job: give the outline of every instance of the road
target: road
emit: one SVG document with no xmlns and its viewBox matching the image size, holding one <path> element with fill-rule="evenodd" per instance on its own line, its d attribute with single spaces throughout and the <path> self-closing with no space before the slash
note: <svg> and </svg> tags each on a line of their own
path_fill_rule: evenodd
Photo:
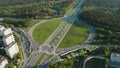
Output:
<svg viewBox="0 0 120 68">
<path fill-rule="evenodd" d="M 65 54 L 71 53 L 78 50 L 85 48 L 93 47 L 98 48 L 101 46 L 93 45 L 83 45 L 78 48 L 73 49 L 75 50 L 66 51 L 58 54 L 54 56 L 50 59 L 47 61 L 45 62 L 47 63 L 41 66 L 46 66 L 46 65 L 49 66 L 49 63 L 54 61 L 55 62 L 60 62 L 61 60 L 60 56 L 67 55 Z M 56 59 L 57 58 L 59 59 Z M 41 67 L 41 68 L 42 68 L 43 67 Z M 48 67 L 46 67 L 46 68 L 47 68 Z"/>
<path fill-rule="evenodd" d="M 49 66 L 50 63 L 54 61 L 54 62 L 60 62 L 61 60 L 60 56 L 62 56 L 72 52 L 71 53 L 84 48 L 95 47 L 95 48 L 100 48 L 101 46 L 105 46 L 105 45 L 81 45 L 81 46 L 79 46 L 79 48 L 75 48 L 75 49 L 69 51 L 62 52 L 52 57 L 51 59 L 48 60 L 48 61 L 46 61 L 46 64 L 44 64 L 45 67 L 46 65 Z M 87 58 L 83 61 L 84 64 L 83 65 L 85 67 L 85 64 L 89 59 L 92 59 L 92 58 L 106 59 L 103 57 L 102 56 L 91 56 L 92 57 Z M 109 47 L 115 47 L 115 45 L 110 45 Z M 80 66 L 79 66 L 81 68 L 82 64 L 80 64 Z M 120 46 L 116 46 L 120 48 Z M 56 60 L 55 58 L 59 58 Z M 107 45 L 106 46 L 107 46 Z"/>
<path fill-rule="evenodd" d="M 63 52 L 73 50 L 82 46 L 83 45 L 88 45 L 89 47 L 88 43 L 89 44 L 92 42 L 96 35 L 95 32 L 94 27 L 86 23 L 87 22 L 80 21 L 80 23 L 87 27 L 89 30 L 89 34 L 90 32 L 89 36 L 86 41 L 79 45 L 73 46 L 75 47 L 63 48 L 58 48 L 57 47 L 56 52 Z"/>
<path fill-rule="evenodd" d="M 80 7 L 81 7 L 84 1 L 85 0 L 81 0 L 79 3 L 74 9 L 70 10 L 70 16 L 69 14 L 67 18 L 65 14 L 65 18 L 66 17 L 64 21 L 65 22 L 62 22 L 50 36 L 46 41 L 45 40 L 44 46 L 45 44 L 49 46 L 50 45 L 51 47 L 51 45 L 55 47 L 56 48 L 51 49 L 54 51 L 56 50 L 56 49 L 62 41 L 66 35 L 72 25 L 76 19 L 77 15 L 81 9 Z M 45 52 L 49 53 L 49 51 L 47 52 L 46 50 Z M 45 64 L 44 62 L 46 61 L 46 60 L 42 62 Z M 55 53 L 55 52 L 51 52 L 54 53 Z M 68 11 L 68 13 L 69 13 L 69 12 Z M 42 45 L 42 47 L 43 47 L 43 46 Z M 50 54 L 51 54 L 51 53 L 50 52 Z M 41 64 L 40 63 L 40 65 L 41 65 Z M 42 68 L 42 67 L 41 66 L 41 68 Z"/>
<path fill-rule="evenodd" d="M 30 59 L 27 64 L 26 67 L 27 68 L 33 66 L 34 66 L 34 65 L 40 57 L 41 52 L 40 54 L 41 51 L 46 53 L 49 54 L 55 54 L 55 52 L 54 52 L 63 39 L 66 35 L 72 25 L 76 19 L 77 17 L 77 15 L 81 9 L 82 3 L 83 5 L 84 0 L 78 0 L 80 1 L 76 3 L 79 5 L 77 5 L 72 9 L 69 10 L 68 13 L 66 13 L 65 17 L 64 15 L 64 20 L 56 29 L 44 43 L 45 44 L 41 45 L 40 49 L 38 51 L 37 55 L 32 55 L 35 57 L 31 58 Z M 34 26 L 32 28 L 28 33 L 28 35 L 29 33 L 32 38 L 32 34 L 31 34 L 37 25 L 42 24 L 40 23 L 37 24 Z M 45 57 L 41 63 L 43 63 L 47 60 L 46 59 Z M 32 39 L 34 40 L 33 37 Z M 53 44 L 52 46 L 50 45 Z M 57 38 L 57 42 L 56 40 Z"/>
<path fill-rule="evenodd" d="M 83 63 L 82 67 L 80 65 L 80 68 L 86 68 L 85 67 L 85 65 L 87 62 L 88 61 L 91 59 L 95 58 L 100 59 L 107 59 L 105 57 L 99 56 L 92 56 L 87 58 L 86 58 Z"/>
<path fill-rule="evenodd" d="M 66 35 L 70 28 L 74 22 L 76 18 L 78 13 L 79 13 L 80 9 L 81 6 L 84 1 L 85 0 L 81 0 L 79 4 L 72 10 L 70 10 L 67 14 L 70 12 L 71 12 L 70 15 L 69 14 L 67 18 L 65 14 L 65 18 L 66 17 L 63 23 L 60 24 L 56 29 L 44 43 L 44 45 L 48 45 L 45 47 L 50 46 L 52 45 L 53 48 L 54 46 L 53 51 L 55 51 L 56 49 L 62 41 Z M 41 46 L 41 48 L 43 47 L 45 46 Z M 47 52 L 46 50 L 45 52 Z M 69 17 L 70 16 L 72 17 Z M 43 50 L 42 49 L 42 51 L 43 51 Z M 48 52 L 49 54 L 49 51 Z M 55 52 L 53 52 L 53 53 L 54 53 Z"/>
<path fill-rule="evenodd" d="M 29 31 L 28 30 L 28 35 L 30 40 L 32 44 L 32 50 L 37 51 L 36 49 L 40 47 L 38 46 L 42 45 L 40 44 L 34 40 L 33 36 L 32 35 L 33 32 L 36 27 L 41 24 L 51 20 L 61 19 L 63 17 L 59 18 L 55 18 L 48 20 L 50 19 L 46 20 L 48 19 L 44 20 L 42 20 L 38 23 L 31 27 Z"/>
<path fill-rule="evenodd" d="M 18 28 L 14 28 L 14 31 L 20 35 L 21 37 L 21 41 L 22 41 L 25 52 L 26 53 L 30 53 L 31 49 L 30 44 L 31 46 L 31 44 L 25 32 L 21 30 Z"/>
<path fill-rule="evenodd" d="M 26 63 L 27 61 L 27 54 L 30 53 L 30 44 L 31 46 L 30 42 L 23 31 L 22 31 L 18 28 L 14 28 L 13 30 L 20 35 L 21 41 L 22 45 L 21 43 L 22 47 L 21 45 L 22 49 L 22 52 L 24 57 L 23 62 Z M 18 67 L 21 68 L 21 65 Z"/>
</svg>

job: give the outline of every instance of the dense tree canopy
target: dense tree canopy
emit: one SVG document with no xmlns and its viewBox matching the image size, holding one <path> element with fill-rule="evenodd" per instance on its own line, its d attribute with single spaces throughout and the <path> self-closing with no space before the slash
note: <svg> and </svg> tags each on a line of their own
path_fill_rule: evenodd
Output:
<svg viewBox="0 0 120 68">
<path fill-rule="evenodd" d="M 0 0 L 0 17 L 8 17 L 23 18 L 36 18 L 34 19 L 39 18 L 48 18 L 61 16 L 65 14 L 67 9 L 69 8 L 67 7 L 71 7 L 72 3 L 73 5 L 76 0 Z"/>
<path fill-rule="evenodd" d="M 79 16 L 79 18 L 90 23 L 91 24 L 96 27 L 95 30 L 96 28 L 97 35 L 96 39 L 92 42 L 94 43 L 111 44 L 120 44 L 120 40 L 119 42 L 120 38 L 120 0 L 86 0 L 82 11 Z"/>
<path fill-rule="evenodd" d="M 15 26 L 16 27 L 28 27 L 30 26 L 35 22 L 31 19 L 23 19 L 25 20 L 18 19 L 6 18 L 2 21 L 2 23 Z"/>
</svg>

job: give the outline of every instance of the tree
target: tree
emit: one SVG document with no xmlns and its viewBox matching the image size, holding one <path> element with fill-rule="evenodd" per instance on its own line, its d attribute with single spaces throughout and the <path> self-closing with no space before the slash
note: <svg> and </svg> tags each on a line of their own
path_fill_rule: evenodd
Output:
<svg viewBox="0 0 120 68">
<path fill-rule="evenodd" d="M 97 35 L 95 39 L 96 41 L 95 40 L 94 44 L 106 44 L 111 43 L 113 45 L 120 44 L 119 42 L 120 38 L 119 35 L 120 37 L 119 31 L 120 33 L 120 22 L 119 17 L 120 19 L 120 14 L 119 9 L 116 8 L 120 8 L 120 4 L 119 6 L 120 1 L 116 0 L 117 1 L 109 0 L 110 1 L 106 0 L 86 0 L 85 4 L 84 2 L 83 10 L 80 12 L 79 17 L 81 20 L 85 21 L 90 24 L 94 26 L 96 30 L 97 34 L 96 32 Z"/>
<path fill-rule="evenodd" d="M 7 68 L 14 68 L 14 64 L 13 63 L 9 63 L 7 66 Z"/>
<path fill-rule="evenodd" d="M 105 59 L 104 66 L 105 64 L 104 68 L 108 68 L 109 62 L 109 60 L 107 59 Z"/>
<path fill-rule="evenodd" d="M 62 16 L 66 13 L 65 10 L 66 9 L 72 6 L 73 4 L 76 0 L 57 0 L 59 1 L 54 0 L 50 1 L 51 0 L 12 0 L 12 2 L 11 2 L 8 0 L 3 0 L 5 1 L 0 1 L 0 8 L 1 6 L 0 11 L 0 17 L 5 17 L 20 18 L 24 19 L 28 18 L 26 19 L 32 18 L 36 19 L 37 18 L 44 18 L 57 17 Z M 57 13 L 54 13 L 53 10 L 56 9 L 57 11 Z"/>
<path fill-rule="evenodd" d="M 22 20 L 18 19 L 6 18 L 1 22 L 5 23 L 3 24 L 12 25 L 13 28 L 13 26 L 18 27 L 28 27 L 32 25 L 34 23 L 36 23 L 31 19 L 22 19 L 24 20 L 20 19 Z"/>
<path fill-rule="evenodd" d="M 108 46 L 102 46 L 101 48 L 100 46 L 100 51 L 103 56 L 109 56 L 110 52 L 110 50 Z"/>
</svg>

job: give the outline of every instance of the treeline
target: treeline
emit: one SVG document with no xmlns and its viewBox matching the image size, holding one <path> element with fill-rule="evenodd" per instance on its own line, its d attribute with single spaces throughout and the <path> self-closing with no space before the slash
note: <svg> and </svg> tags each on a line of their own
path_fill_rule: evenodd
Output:
<svg viewBox="0 0 120 68">
<path fill-rule="evenodd" d="M 120 44 L 120 0 L 86 0 L 84 6 L 83 10 L 82 11 L 79 15 L 79 18 L 93 25 L 93 27 L 94 25 L 97 33 L 97 36 L 95 40 L 94 39 L 93 43 L 106 44 Z"/>
<path fill-rule="evenodd" d="M 11 0 L 13 1 L 9 0 L 0 0 L 0 17 L 5 17 L 20 18 L 35 18 L 33 19 L 46 18 L 57 17 L 61 16 L 65 14 L 69 7 L 71 7 L 71 5 L 77 0 Z"/>
<path fill-rule="evenodd" d="M 109 64 L 111 53 L 120 53 L 120 47 L 116 46 L 114 47 L 110 47 L 107 45 L 103 46 L 102 46 L 99 48 L 89 47 L 91 48 L 85 48 L 72 52 L 62 56 L 60 56 L 62 60 L 63 59 L 65 60 L 58 62 L 51 62 L 48 68 L 80 68 L 80 64 L 84 64 L 83 63 L 84 60 L 92 55 L 95 56 L 102 56 L 106 58 L 104 61 L 105 62 L 95 61 L 100 64 L 96 64 L 99 66 L 97 68 L 111 68 L 109 65 Z M 89 66 L 86 65 L 87 68 L 89 67 L 89 68 L 96 68 L 96 67 L 95 62 L 93 66 L 94 67 L 91 67 L 91 63 Z M 78 56 L 75 57 L 75 55 L 77 55 L 78 53 Z"/>
<path fill-rule="evenodd" d="M 4 6 L 17 5 L 21 5 L 34 2 L 39 2 L 43 0 L 0 0 L 0 6 Z"/>
<path fill-rule="evenodd" d="M 30 26 L 35 22 L 31 19 L 23 19 L 25 20 L 20 19 L 22 20 L 18 19 L 6 18 L 1 22 L 5 25 L 13 25 L 13 27 L 28 27 Z"/>
</svg>

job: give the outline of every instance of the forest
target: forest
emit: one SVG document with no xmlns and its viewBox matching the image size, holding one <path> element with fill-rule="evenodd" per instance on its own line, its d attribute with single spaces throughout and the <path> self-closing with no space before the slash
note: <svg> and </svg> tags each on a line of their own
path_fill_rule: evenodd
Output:
<svg viewBox="0 0 120 68">
<path fill-rule="evenodd" d="M 80 19 L 87 22 L 95 27 L 96 33 L 97 33 L 96 36 L 95 40 L 91 43 L 100 44 L 104 44 L 115 45 L 120 44 L 120 0 L 86 0 L 84 4 L 84 6 L 82 10 L 79 15 L 79 19 Z"/>
<path fill-rule="evenodd" d="M 64 15 L 72 4 L 75 4 L 73 3 L 77 0 L 0 0 L 0 17 L 4 17 L 19 18 L 28 18 L 37 19 L 46 18 L 59 17 Z"/>
<path fill-rule="evenodd" d="M 30 26 L 35 22 L 31 19 L 14 19 L 10 18 L 6 18 L 1 22 L 0 23 L 0 24 L 6 26 L 7 27 L 8 26 L 12 27 L 10 26 L 15 27 L 29 27 Z"/>
</svg>

